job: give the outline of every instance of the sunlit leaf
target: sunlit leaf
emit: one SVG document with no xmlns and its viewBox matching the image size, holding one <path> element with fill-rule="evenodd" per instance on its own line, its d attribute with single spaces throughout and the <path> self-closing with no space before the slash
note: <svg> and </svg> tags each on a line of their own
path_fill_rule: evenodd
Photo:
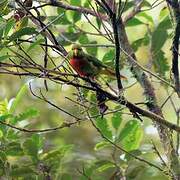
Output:
<svg viewBox="0 0 180 180">
<path fill-rule="evenodd" d="M 35 29 L 36 28 L 26 27 L 24 28 L 23 28 L 16 32 L 12 34 L 9 38 L 9 40 L 10 42 L 15 40 L 25 35 L 32 35 L 37 33 Z"/>
<path fill-rule="evenodd" d="M 27 155 L 31 156 L 32 160 L 35 162 L 37 162 L 39 158 L 38 153 L 40 149 L 41 151 L 42 145 L 42 137 L 39 135 L 38 134 L 34 134 L 33 136 L 32 134 L 32 137 L 27 139 L 23 144 L 23 149 L 26 154 L 27 152 Z"/>
<path fill-rule="evenodd" d="M 117 131 L 122 121 L 122 116 L 121 112 L 118 111 L 118 112 L 113 113 L 113 115 L 111 119 L 112 124 L 113 128 L 115 128 Z"/>
<path fill-rule="evenodd" d="M 28 49 L 26 50 L 28 51 L 33 50 L 31 49 L 37 48 L 38 45 L 44 42 L 44 39 L 39 39 L 35 41 L 36 42 L 31 43 Z"/>
<path fill-rule="evenodd" d="M 142 12 L 136 15 L 139 17 L 142 17 L 147 20 L 148 25 L 149 23 L 154 24 L 154 22 L 152 16 L 151 16 L 144 12 Z"/>
<path fill-rule="evenodd" d="M 109 162 L 109 163 L 104 164 L 101 166 L 97 168 L 97 171 L 101 172 L 105 171 L 110 168 L 114 168 L 116 166 L 114 164 Z"/>
<path fill-rule="evenodd" d="M 89 42 L 88 38 L 86 34 L 81 34 L 79 38 L 79 43 L 84 44 L 88 44 Z"/>
<path fill-rule="evenodd" d="M 14 113 L 17 107 L 18 107 L 22 100 L 24 96 L 28 89 L 28 84 L 24 84 L 21 88 L 13 101 L 9 110 L 9 113 Z"/>
<path fill-rule="evenodd" d="M 143 153 L 139 150 L 138 149 L 134 150 L 128 152 L 132 154 L 135 156 L 139 156 Z M 135 158 L 133 157 L 127 153 L 125 156 L 125 158 L 128 162 L 129 161 Z"/>
<path fill-rule="evenodd" d="M 112 139 L 112 133 L 109 126 L 107 122 L 107 119 L 103 118 L 97 118 L 96 120 L 96 124 L 99 129 L 103 135 L 109 139 Z"/>
<path fill-rule="evenodd" d="M 25 177 L 28 178 L 34 174 L 35 173 L 33 169 L 28 166 L 24 166 L 20 167 L 12 167 L 11 169 L 10 176 L 13 177 L 19 177 L 17 178 L 21 177 Z"/>
<path fill-rule="evenodd" d="M 93 45 L 94 43 L 94 47 L 92 46 L 93 47 L 88 47 L 87 46 L 86 51 L 93 56 L 97 56 L 97 52 L 98 50 L 96 46 L 97 42 L 96 41 L 92 41 L 88 43 Z"/>
<path fill-rule="evenodd" d="M 8 155 L 15 156 L 19 155 L 17 156 L 22 155 L 23 155 L 23 151 L 21 147 L 21 144 L 18 142 L 13 141 L 13 142 L 8 143 L 6 151 L 7 156 Z"/>
<path fill-rule="evenodd" d="M 54 24 L 69 25 L 70 23 L 70 21 L 68 19 L 66 13 L 65 15 L 65 10 L 63 8 L 59 8 L 58 6 L 57 11 L 57 13 L 60 14 L 64 13 L 64 14 L 61 18 L 56 20 Z M 48 18 L 50 21 L 54 19 L 55 18 L 57 17 L 55 16 L 49 16 Z"/>
<path fill-rule="evenodd" d="M 6 99 L 2 101 L 0 101 L 0 115 L 3 115 L 8 113 L 8 100 Z"/>
<path fill-rule="evenodd" d="M 0 56 L 0 62 L 4 61 L 13 56 L 9 55 L 2 55 L 4 56 Z"/>
<path fill-rule="evenodd" d="M 106 141 L 102 141 L 98 143 L 97 143 L 94 148 L 94 150 L 98 151 L 99 150 L 103 149 L 108 146 L 110 145 L 110 143 Z"/>
<path fill-rule="evenodd" d="M 74 11 L 66 11 L 66 13 L 68 20 L 74 23 L 80 20 L 81 18 L 81 13 Z M 81 0 L 76 1 L 78 0 L 70 0 L 71 5 L 77 6 L 81 6 Z"/>
<path fill-rule="evenodd" d="M 154 64 L 155 71 L 161 75 L 161 76 L 165 76 L 165 74 L 168 70 L 169 72 L 169 66 L 167 58 L 166 59 L 165 54 L 162 50 L 158 50 L 160 51 L 154 55 L 153 66 Z"/>
<path fill-rule="evenodd" d="M 0 140 L 3 136 L 3 133 L 0 129 Z"/>
<path fill-rule="evenodd" d="M 14 120 L 15 122 L 24 120 L 28 118 L 34 118 L 39 116 L 39 112 L 36 108 L 32 107 L 33 108 L 29 108 L 22 113 L 21 113 L 17 116 L 15 116 Z"/>
<path fill-rule="evenodd" d="M 54 161 L 52 160 L 58 160 L 64 157 L 68 151 L 69 152 L 72 148 L 74 146 L 70 145 L 65 145 L 56 150 L 49 151 L 49 152 L 44 154 L 41 158 L 42 159 L 45 161 L 50 160 Z"/>
<path fill-rule="evenodd" d="M 114 49 L 110 49 L 103 57 L 102 61 L 105 63 L 109 62 L 113 62 L 114 61 L 115 51 Z"/>
<path fill-rule="evenodd" d="M 168 37 L 168 35 L 167 31 L 170 27 L 171 29 L 171 23 L 169 17 L 166 18 L 161 22 L 159 24 L 156 28 L 152 35 L 152 42 L 151 47 L 154 54 L 158 52 L 162 47 L 166 41 Z"/>
<path fill-rule="evenodd" d="M 0 151 L 0 160 L 1 162 L 5 162 L 7 160 L 7 156 L 5 152 L 1 150 Z"/>
<path fill-rule="evenodd" d="M 131 120 L 127 122 L 122 130 L 119 135 L 119 140 L 123 146 L 123 148 L 124 148 L 128 151 L 130 151 L 138 148 L 139 147 L 143 136 L 143 132 L 141 126 L 139 122 L 135 120 Z"/>
<path fill-rule="evenodd" d="M 126 23 L 127 28 L 128 27 L 140 25 L 143 25 L 144 23 L 140 20 L 136 18 L 134 18 L 130 20 Z"/>
<path fill-rule="evenodd" d="M 4 32 L 4 36 L 7 36 L 8 34 L 15 24 L 15 20 L 13 19 L 9 19 L 7 22 Z"/>
<path fill-rule="evenodd" d="M 110 168 L 114 168 L 115 166 L 115 164 L 107 160 L 102 160 L 98 161 L 95 163 L 96 167 L 96 171 L 101 172 L 102 172 Z"/>
<path fill-rule="evenodd" d="M 61 180 L 73 180 L 72 176 L 68 174 L 64 174 L 61 176 Z"/>
<path fill-rule="evenodd" d="M 142 38 L 135 40 L 132 44 L 132 48 L 133 46 L 134 51 L 137 51 L 139 47 L 143 46 L 144 45 L 148 45 L 150 41 L 149 35 L 148 34 L 144 34 L 146 35 Z"/>
</svg>

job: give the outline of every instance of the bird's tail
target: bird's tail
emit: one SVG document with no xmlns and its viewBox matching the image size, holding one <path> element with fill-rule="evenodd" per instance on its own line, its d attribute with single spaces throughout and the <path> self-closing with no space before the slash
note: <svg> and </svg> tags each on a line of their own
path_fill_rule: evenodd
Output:
<svg viewBox="0 0 180 180">
<path fill-rule="evenodd" d="M 116 76 L 116 74 L 114 70 L 109 68 L 105 68 L 101 70 L 101 73 L 115 78 Z M 125 76 L 121 75 L 121 79 L 123 80 L 127 80 L 127 78 Z"/>
</svg>

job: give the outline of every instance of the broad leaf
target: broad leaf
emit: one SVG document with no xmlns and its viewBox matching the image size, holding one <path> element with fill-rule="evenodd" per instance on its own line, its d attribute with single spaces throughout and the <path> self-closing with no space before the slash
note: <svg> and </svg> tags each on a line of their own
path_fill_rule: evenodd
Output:
<svg viewBox="0 0 180 180">
<path fill-rule="evenodd" d="M 115 50 L 114 49 L 110 49 L 103 57 L 102 61 L 105 63 L 110 62 L 114 62 Z"/>
<path fill-rule="evenodd" d="M 12 167 L 11 169 L 10 176 L 13 177 L 17 177 L 19 180 L 19 177 L 24 177 L 28 178 L 35 174 L 34 170 L 28 166 L 22 166 L 20 167 Z"/>
<path fill-rule="evenodd" d="M 19 156 L 24 154 L 23 151 L 22 147 L 21 149 L 21 144 L 18 142 L 13 141 L 13 142 L 8 143 L 6 151 L 6 154 L 10 156 Z"/>
<path fill-rule="evenodd" d="M 112 117 L 111 119 L 112 125 L 114 129 L 118 130 L 122 121 L 122 116 L 121 112 L 117 111 L 119 112 L 115 112 Z"/>
<path fill-rule="evenodd" d="M 139 122 L 135 120 L 131 120 L 127 122 L 122 130 L 119 135 L 119 140 L 123 146 L 123 148 L 127 150 L 128 151 L 130 151 L 138 148 L 139 147 L 143 136 L 143 132 L 141 126 Z"/>
<path fill-rule="evenodd" d="M 91 55 L 96 57 L 97 56 L 97 52 L 98 50 L 96 46 L 96 45 L 93 47 L 94 46 L 90 47 L 87 47 L 86 50 L 90 55 L 91 53 Z M 96 41 L 92 41 L 90 42 L 88 43 L 94 45 L 92 44 L 96 44 L 98 43 Z"/>
<path fill-rule="evenodd" d="M 81 34 L 79 38 L 79 43 L 82 44 L 88 44 L 89 42 L 88 38 L 86 34 Z"/>
<path fill-rule="evenodd" d="M 97 143 L 94 148 L 94 150 L 98 151 L 99 150 L 104 149 L 106 147 L 110 146 L 110 143 L 106 141 L 102 141 L 98 143 Z"/>
<path fill-rule="evenodd" d="M 36 28 L 26 27 L 24 28 L 23 28 L 16 32 L 12 34 L 9 38 L 9 40 L 10 42 L 15 40 L 25 35 L 32 35 L 37 33 L 38 32 L 34 29 Z"/>
<path fill-rule="evenodd" d="M 115 166 L 116 165 L 110 162 L 109 162 L 107 163 L 106 163 L 101 166 L 97 168 L 97 171 L 101 172 L 105 171 L 110 168 L 114 168 Z"/>
<path fill-rule="evenodd" d="M 96 124 L 99 129 L 104 136 L 109 139 L 112 139 L 112 133 L 108 124 L 107 119 L 103 118 L 97 118 L 96 120 Z"/>
<path fill-rule="evenodd" d="M 154 67 L 156 72 L 160 74 L 160 75 L 164 77 L 166 72 L 169 71 L 169 67 L 167 58 L 166 58 L 164 53 L 161 49 L 159 52 L 154 55 L 153 62 Z"/>
<path fill-rule="evenodd" d="M 126 23 L 126 27 L 136 26 L 139 25 L 143 25 L 144 23 L 140 20 L 136 18 L 134 18 L 130 20 Z"/>
<path fill-rule="evenodd" d="M 0 56 L 0 62 L 4 61 L 13 56 L 9 55 L 2 55 L 4 56 Z"/>
<path fill-rule="evenodd" d="M 18 115 L 13 117 L 14 118 L 10 118 L 12 119 L 10 120 L 12 124 L 15 124 L 20 121 L 25 120 L 29 118 L 35 118 L 39 116 L 39 111 L 36 109 L 32 107 L 33 108 L 29 108 L 27 109 L 23 112 Z"/>
<path fill-rule="evenodd" d="M 9 110 L 10 111 L 8 112 L 13 114 L 14 113 L 16 109 L 19 105 L 21 103 L 22 99 L 27 91 L 28 89 L 28 84 L 24 84 L 19 91 L 12 103 Z"/>
<path fill-rule="evenodd" d="M 39 149 L 40 151 L 42 147 L 42 139 L 40 135 L 36 134 L 35 134 L 33 135 L 32 136 L 32 137 L 26 140 L 23 144 L 23 148 L 25 153 L 27 153 L 27 155 L 31 156 L 31 157 L 33 161 L 33 162 L 37 162 L 39 158 L 38 151 L 39 153 Z"/>
</svg>

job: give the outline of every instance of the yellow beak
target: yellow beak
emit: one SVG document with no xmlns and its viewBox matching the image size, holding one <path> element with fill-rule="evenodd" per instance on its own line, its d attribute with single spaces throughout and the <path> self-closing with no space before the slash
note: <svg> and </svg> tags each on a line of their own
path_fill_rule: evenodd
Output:
<svg viewBox="0 0 180 180">
<path fill-rule="evenodd" d="M 77 56 L 78 54 L 78 49 L 74 49 L 74 55 Z"/>
</svg>

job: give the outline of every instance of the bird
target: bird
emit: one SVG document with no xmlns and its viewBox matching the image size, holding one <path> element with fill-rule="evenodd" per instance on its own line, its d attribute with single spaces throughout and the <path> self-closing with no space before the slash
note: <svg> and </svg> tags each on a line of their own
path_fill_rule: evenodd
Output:
<svg viewBox="0 0 180 180">
<path fill-rule="evenodd" d="M 74 70 L 78 73 L 79 76 L 84 77 L 88 77 L 94 79 L 99 75 L 103 74 L 108 76 L 115 77 L 116 77 L 116 74 L 114 70 L 105 64 L 95 57 L 85 53 L 82 48 L 79 44 L 74 44 L 68 54 L 68 57 L 70 64 Z M 121 75 L 121 78 L 125 80 L 127 79 L 126 77 Z"/>
</svg>

